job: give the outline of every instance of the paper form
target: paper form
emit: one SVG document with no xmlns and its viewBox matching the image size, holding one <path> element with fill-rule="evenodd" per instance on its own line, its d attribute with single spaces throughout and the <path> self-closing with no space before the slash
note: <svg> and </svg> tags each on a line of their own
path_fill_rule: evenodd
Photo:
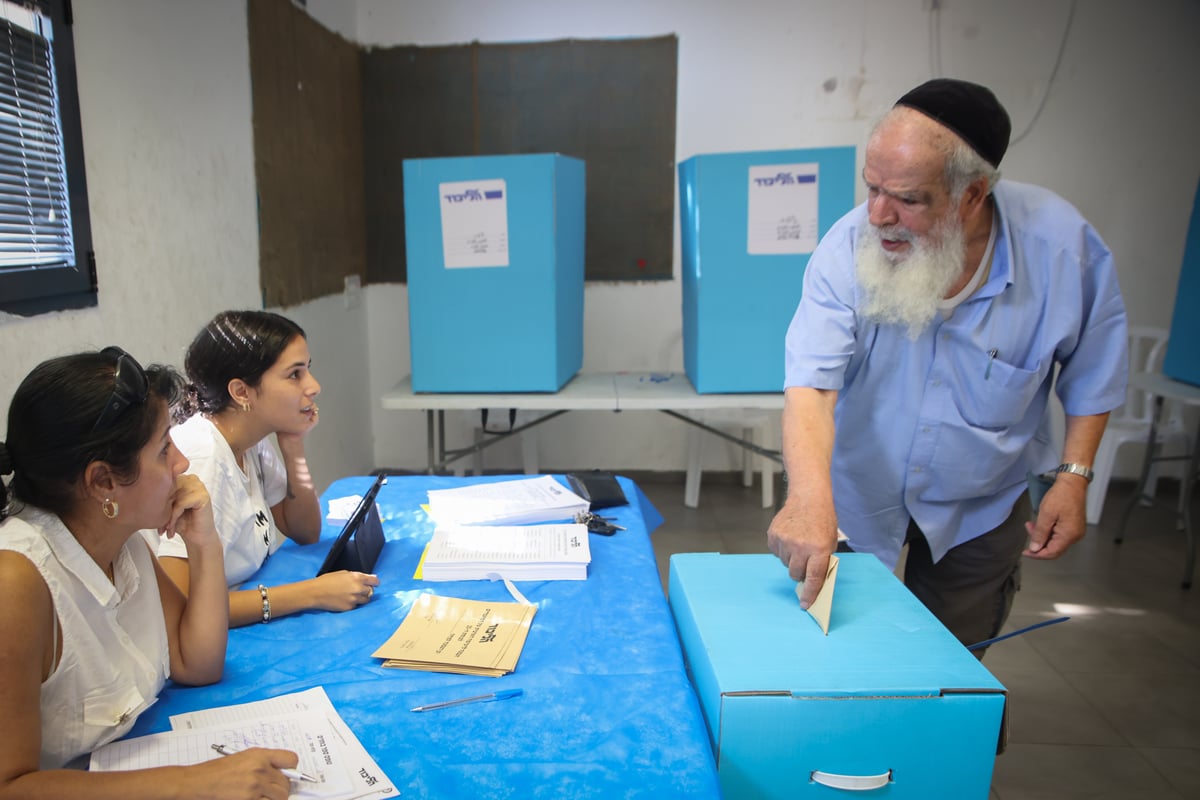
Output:
<svg viewBox="0 0 1200 800">
<path fill-rule="evenodd" d="M 506 181 L 502 179 L 439 183 L 444 262 L 445 268 L 486 267 L 509 267 Z"/>
<path fill-rule="evenodd" d="M 464 526 L 438 527 L 422 559 L 422 575 L 424 580 L 470 580 L 487 579 L 493 573 L 515 580 L 586 579 L 590 553 L 587 525 L 581 524 L 523 526 Z"/>
<path fill-rule="evenodd" d="M 803 254 L 812 252 L 818 243 L 818 179 L 819 165 L 815 163 L 750 166 L 749 173 L 747 240 L 747 254 Z"/>
<path fill-rule="evenodd" d="M 575 494 L 549 475 L 536 478 L 467 485 L 459 488 L 428 491 L 430 516 L 440 525 L 521 524 L 570 519 L 577 513 L 588 509 L 589 501 Z"/>
<path fill-rule="evenodd" d="M 437 529 L 427 558 L 452 562 L 491 562 L 496 561 L 568 563 L 586 563 L 589 553 L 586 526 L 581 524 L 563 524 L 559 525 L 463 527 Z"/>
<path fill-rule="evenodd" d="M 212 747 L 218 745 L 237 751 L 258 747 L 283 749 L 295 752 L 299 759 L 298 770 L 318 779 L 317 783 L 293 781 L 291 797 L 338 798 L 356 796 L 338 738 L 334 736 L 326 717 L 322 713 L 310 711 L 283 716 L 259 717 L 252 721 L 194 730 L 167 732 L 113 742 L 98 749 L 92 754 L 90 770 L 97 771 L 132 770 L 174 765 L 192 765 L 224 757 Z"/>
<path fill-rule="evenodd" d="M 359 495 L 351 495 L 346 497 L 331 499 L 328 504 L 329 510 L 326 516 L 327 521 L 333 524 L 345 524 L 358 507 L 363 497 Z"/>
<path fill-rule="evenodd" d="M 306 712 L 319 713 L 327 722 L 339 748 L 353 787 L 351 793 L 344 798 L 376 798 L 399 794 L 394 785 L 382 771 L 335 709 L 323 688 L 318 687 L 265 700 L 181 714 L 169 717 L 173 730 L 180 731 L 211 728 L 248 722 L 267 717 Z"/>
</svg>

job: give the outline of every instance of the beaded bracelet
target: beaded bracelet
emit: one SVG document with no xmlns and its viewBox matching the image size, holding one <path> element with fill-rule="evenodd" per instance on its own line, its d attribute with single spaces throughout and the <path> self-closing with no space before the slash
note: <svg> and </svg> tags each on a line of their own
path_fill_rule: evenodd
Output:
<svg viewBox="0 0 1200 800">
<path fill-rule="evenodd" d="M 265 624 L 271 620 L 271 606 L 267 588 L 264 584 L 259 584 L 258 589 L 260 593 L 262 601 L 262 617 L 261 622 Z"/>
</svg>

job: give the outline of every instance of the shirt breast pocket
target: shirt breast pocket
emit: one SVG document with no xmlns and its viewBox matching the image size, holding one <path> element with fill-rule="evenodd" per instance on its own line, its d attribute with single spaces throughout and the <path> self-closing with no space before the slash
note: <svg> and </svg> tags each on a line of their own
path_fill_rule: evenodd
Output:
<svg viewBox="0 0 1200 800">
<path fill-rule="evenodd" d="M 147 698 L 135 686 L 118 682 L 90 692 L 84 700 L 83 715 L 85 726 L 92 731 L 101 731 L 115 729 L 119 732 L 110 738 L 114 738 L 131 729 L 139 714 L 152 704 L 156 698 Z"/>
<path fill-rule="evenodd" d="M 1023 420 L 1041 385 L 1042 378 L 1040 361 L 1031 369 L 1016 366 L 1002 360 L 1000 356 L 977 349 L 960 357 L 960 374 L 955 387 L 955 402 L 962 417 L 970 426 L 991 430 L 1003 430 L 1016 425 Z"/>
</svg>

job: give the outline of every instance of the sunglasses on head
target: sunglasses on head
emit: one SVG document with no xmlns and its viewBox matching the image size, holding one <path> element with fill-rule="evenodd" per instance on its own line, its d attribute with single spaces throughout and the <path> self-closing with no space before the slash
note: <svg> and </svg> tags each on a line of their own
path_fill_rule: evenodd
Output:
<svg viewBox="0 0 1200 800">
<path fill-rule="evenodd" d="M 114 384 L 112 392 L 94 424 L 92 432 L 98 432 L 108 428 L 131 405 L 145 403 L 148 393 L 148 385 L 146 375 L 141 365 L 130 355 L 119 347 L 111 346 L 103 349 L 102 353 L 116 358 L 116 369 L 114 373 Z"/>
</svg>

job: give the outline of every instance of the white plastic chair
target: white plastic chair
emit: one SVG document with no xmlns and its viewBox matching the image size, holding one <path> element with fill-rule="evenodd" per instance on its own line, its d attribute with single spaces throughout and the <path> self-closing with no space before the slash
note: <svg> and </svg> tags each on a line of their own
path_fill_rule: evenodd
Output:
<svg viewBox="0 0 1200 800">
<path fill-rule="evenodd" d="M 1123 445 L 1131 443 L 1146 444 L 1154 411 L 1153 397 L 1148 393 L 1130 388 L 1125 404 L 1111 414 L 1093 465 L 1094 479 L 1088 491 L 1086 514 L 1087 524 L 1098 524 L 1101 518 L 1108 484 L 1110 480 L 1118 451 Z M 1130 372 L 1156 372 L 1160 370 L 1168 339 L 1168 330 L 1150 326 L 1129 326 L 1129 356 Z M 1189 443 L 1184 421 L 1182 406 L 1178 403 L 1168 401 L 1164 406 L 1155 437 L 1163 449 L 1180 446 L 1185 453 Z M 1153 465 L 1146 486 L 1146 498 L 1153 497 L 1159 476 L 1158 465 Z"/>
<path fill-rule="evenodd" d="M 533 475 L 539 474 L 538 431 L 534 426 L 517 434 L 520 442 L 523 470 L 524 474 Z M 492 409 L 490 427 L 502 429 L 508 425 L 508 409 Z M 474 475 L 484 475 L 484 450 L 478 450 L 472 456 L 472 469 Z M 518 410 L 512 424 L 518 427 L 527 423 L 539 416 L 536 412 Z M 474 444 L 482 443 L 487 435 L 479 425 L 474 425 L 473 430 Z M 466 475 L 466 458 L 455 461 L 454 474 L 459 477 Z M 474 411 L 468 413 L 479 414 Z"/>
<path fill-rule="evenodd" d="M 715 428 L 732 428 L 734 434 L 761 447 L 769 447 L 775 440 L 780 424 L 778 412 L 748 410 L 717 410 L 700 412 L 694 415 L 697 420 Z M 697 426 L 688 425 L 688 446 L 684 506 L 691 508 L 698 508 L 702 473 L 703 455 L 706 441 L 713 441 L 714 437 Z M 769 508 L 774 506 L 774 475 L 778 466 L 772 459 L 757 455 L 743 447 L 742 452 L 743 486 L 753 486 L 754 469 L 756 461 L 761 472 L 763 508 Z"/>
</svg>

